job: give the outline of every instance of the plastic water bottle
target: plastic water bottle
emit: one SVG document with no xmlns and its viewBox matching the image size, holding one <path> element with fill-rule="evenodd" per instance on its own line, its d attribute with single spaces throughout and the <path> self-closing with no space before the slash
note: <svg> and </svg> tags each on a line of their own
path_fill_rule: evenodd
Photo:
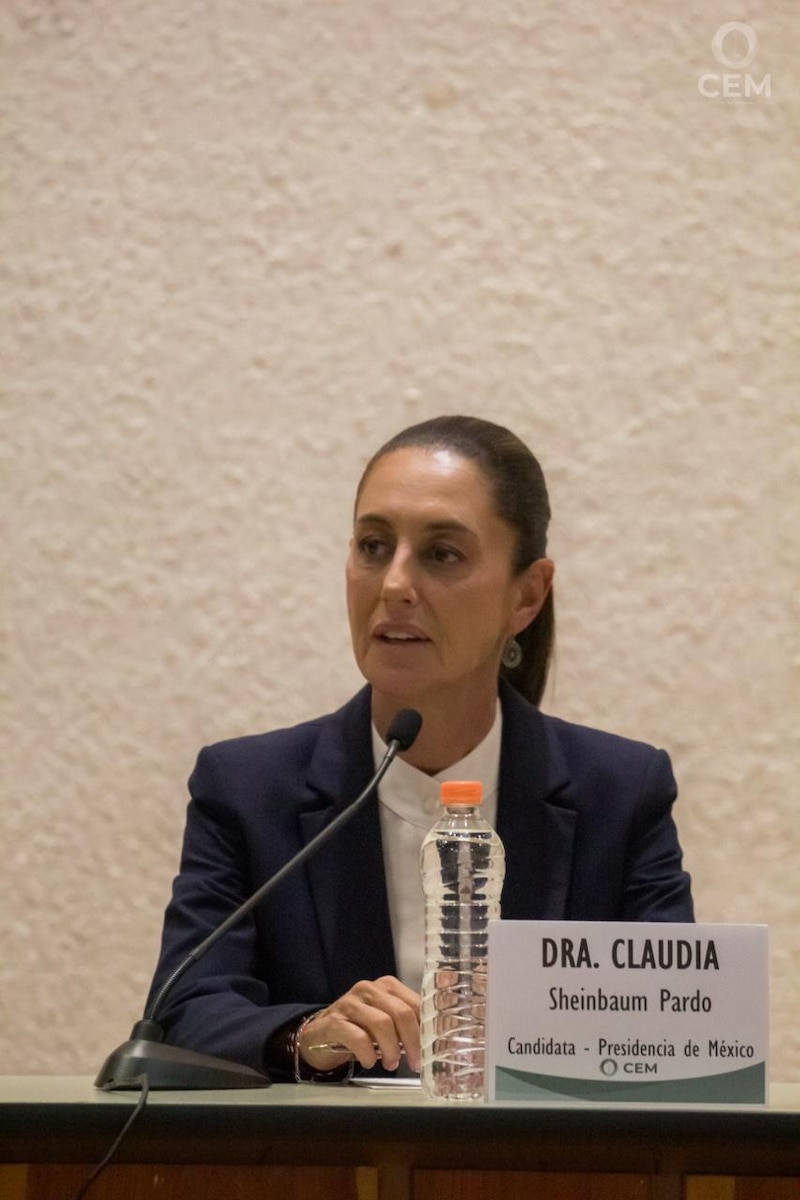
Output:
<svg viewBox="0 0 800 1200">
<path fill-rule="evenodd" d="M 455 1100 L 483 1099 L 484 1095 L 486 976 L 489 920 L 500 916 L 500 898 L 505 872 L 505 852 L 497 833 L 481 815 L 482 789 L 480 782 L 443 782 L 440 791 L 443 812 L 424 840 L 421 851 L 421 871 L 425 902 L 425 953 L 421 997 L 421 1080 L 426 1093 L 431 1097 Z"/>
</svg>

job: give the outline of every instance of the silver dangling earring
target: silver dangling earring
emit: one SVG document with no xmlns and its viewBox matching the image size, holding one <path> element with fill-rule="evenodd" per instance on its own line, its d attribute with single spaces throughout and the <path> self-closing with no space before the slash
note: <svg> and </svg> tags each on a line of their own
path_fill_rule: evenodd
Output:
<svg viewBox="0 0 800 1200">
<path fill-rule="evenodd" d="M 510 637 L 505 646 L 502 658 L 502 665 L 510 670 L 517 668 L 521 663 L 523 656 L 522 650 L 518 641 L 514 637 Z"/>
</svg>

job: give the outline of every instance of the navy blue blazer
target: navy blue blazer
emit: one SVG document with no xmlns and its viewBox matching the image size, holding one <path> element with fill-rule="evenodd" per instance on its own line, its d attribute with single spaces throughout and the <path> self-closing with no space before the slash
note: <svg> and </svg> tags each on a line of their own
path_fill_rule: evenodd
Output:
<svg viewBox="0 0 800 1200">
<path fill-rule="evenodd" d="M 511 919 L 552 919 L 692 921 L 690 886 L 671 813 L 677 790 L 667 754 L 650 746 L 544 716 L 508 685 L 502 685 L 503 727 L 497 822 L 507 861 L 501 916 Z M 396 974 L 377 805 L 371 802 L 313 858 L 286 879 L 256 910 L 231 930 L 181 979 L 159 1016 L 168 1041 L 265 1069 L 264 1047 L 270 1035 L 286 1022 L 331 1002 L 359 980 Z M 202 750 L 188 785 L 191 793 L 180 869 L 166 913 L 161 954 L 150 997 L 189 951 L 363 790 L 373 772 L 369 686 L 336 712 L 289 729 L 219 743 Z"/>
</svg>

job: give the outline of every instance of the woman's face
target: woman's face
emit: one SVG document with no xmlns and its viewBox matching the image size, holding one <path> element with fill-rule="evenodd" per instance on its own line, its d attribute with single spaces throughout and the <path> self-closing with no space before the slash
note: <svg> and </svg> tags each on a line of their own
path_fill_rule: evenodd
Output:
<svg viewBox="0 0 800 1200">
<path fill-rule="evenodd" d="M 532 568 L 514 577 L 512 570 L 516 534 L 496 513 L 486 478 L 477 463 L 444 449 L 402 448 L 379 458 L 364 482 L 356 507 L 354 532 L 347 564 L 347 599 L 355 661 L 378 697 L 425 706 L 461 703 L 469 693 L 480 703 L 495 695 L 500 660 L 506 640 L 527 625 L 542 605 L 550 580 Z"/>
</svg>

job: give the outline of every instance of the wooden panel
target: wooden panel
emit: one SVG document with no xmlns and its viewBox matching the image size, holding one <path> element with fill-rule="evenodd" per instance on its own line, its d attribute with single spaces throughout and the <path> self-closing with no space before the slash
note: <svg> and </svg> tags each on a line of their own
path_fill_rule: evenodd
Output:
<svg viewBox="0 0 800 1200">
<path fill-rule="evenodd" d="M 729 1177 L 725 1176 L 692 1176 L 685 1179 L 685 1200 L 800 1200 L 800 1178 Z"/>
<path fill-rule="evenodd" d="M 88 1191 L 86 1200 L 153 1200 L 154 1196 L 169 1200 L 360 1200 L 355 1167 L 234 1166 L 110 1165 L 97 1179 Z M 91 1168 L 78 1164 L 33 1164 L 28 1167 L 27 1190 L 20 1194 L 20 1200 L 51 1200 L 55 1197 L 73 1197 L 90 1173 Z"/>
<path fill-rule="evenodd" d="M 735 1200 L 800 1200 L 800 1178 L 741 1178 L 736 1180 Z"/>
<path fill-rule="evenodd" d="M 26 1200 L 27 1176 L 27 1167 L 23 1165 L 0 1165 L 0 1197 L 4 1200 Z"/>
<path fill-rule="evenodd" d="M 699 1177 L 695 1176 L 686 1178 L 684 1186 L 684 1200 L 735 1200 L 735 1179 L 731 1177 L 707 1176 Z"/>
<path fill-rule="evenodd" d="M 651 1182 L 649 1177 L 640 1175 L 607 1174 L 603 1175 L 502 1171 L 435 1171 L 419 1170 L 414 1172 L 413 1200 L 651 1200 Z"/>
<path fill-rule="evenodd" d="M 364 1167 L 112 1165 L 101 1174 L 89 1190 L 86 1200 L 179 1200 L 404 1200 L 407 1196 L 417 1200 L 660 1200 L 659 1182 L 666 1177 L 625 1174 L 548 1173 L 534 1172 L 419 1170 L 409 1173 L 405 1167 Z M 74 1197 L 92 1169 L 82 1164 L 34 1164 L 27 1166 L 0 1166 L 0 1199 L 5 1200 L 50 1200 Z M 800 1178 L 694 1176 L 686 1178 L 682 1200 L 800 1200 Z"/>
</svg>

